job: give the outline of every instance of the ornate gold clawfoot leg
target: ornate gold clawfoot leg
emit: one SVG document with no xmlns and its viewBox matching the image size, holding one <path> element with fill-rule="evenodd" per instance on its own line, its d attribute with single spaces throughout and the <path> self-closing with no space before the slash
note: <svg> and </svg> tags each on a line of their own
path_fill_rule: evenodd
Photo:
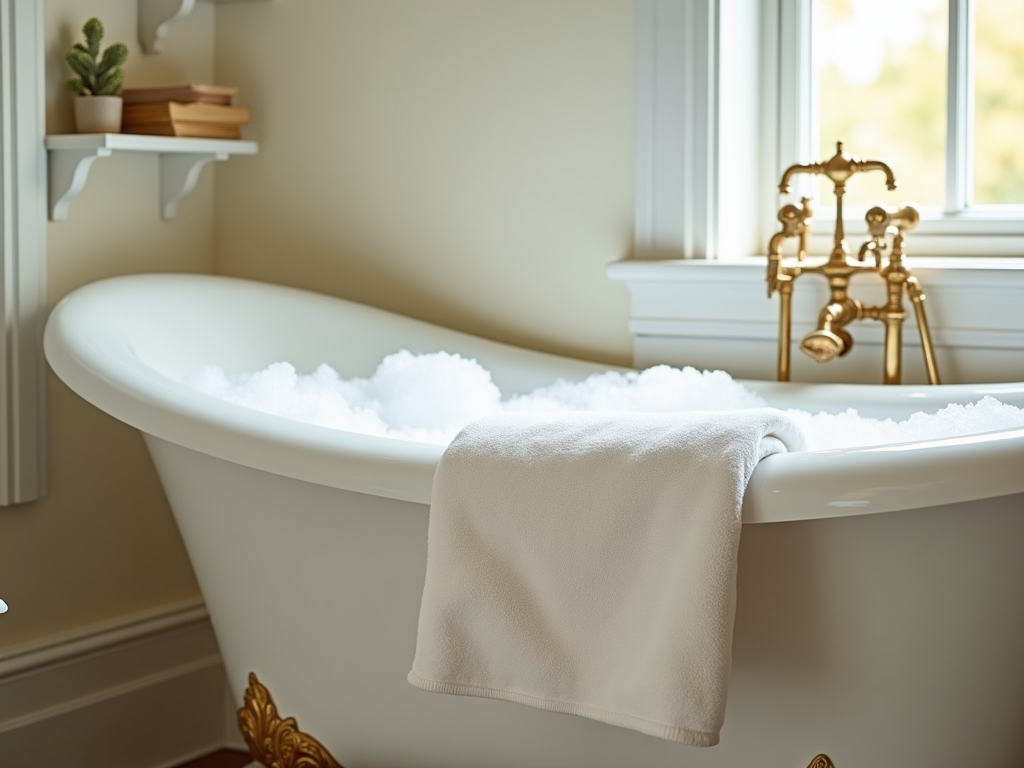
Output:
<svg viewBox="0 0 1024 768">
<path fill-rule="evenodd" d="M 268 689 L 260 683 L 255 673 L 249 672 L 249 684 L 244 695 L 244 706 L 238 710 L 239 727 L 253 758 L 268 768 L 343 768 L 316 739 L 299 731 L 295 718 L 281 719 Z"/>
<path fill-rule="evenodd" d="M 316 739 L 299 731 L 295 718 L 281 719 L 268 689 L 260 683 L 255 673 L 249 672 L 249 684 L 244 695 L 244 706 L 238 710 L 239 727 L 253 758 L 268 768 L 343 768 Z M 807 768 L 836 768 L 827 755 L 819 754 L 808 764 Z"/>
<path fill-rule="evenodd" d="M 835 768 L 834 764 L 826 754 L 819 754 L 810 762 L 807 768 Z"/>
</svg>

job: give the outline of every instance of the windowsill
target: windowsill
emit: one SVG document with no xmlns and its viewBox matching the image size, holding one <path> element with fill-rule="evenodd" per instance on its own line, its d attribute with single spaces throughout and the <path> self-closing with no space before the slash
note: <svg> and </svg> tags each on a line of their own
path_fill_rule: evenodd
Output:
<svg viewBox="0 0 1024 768">
<path fill-rule="evenodd" d="M 698 273 L 720 280 L 738 279 L 746 282 L 754 277 L 761 282 L 765 280 L 766 256 L 747 256 L 714 260 L 694 259 L 660 260 L 626 260 L 609 264 L 606 273 L 609 278 L 617 281 L 650 280 L 684 281 L 696 278 Z M 944 284 L 963 280 L 975 285 L 997 278 L 1002 285 L 1005 280 L 1024 286 L 1024 257 L 907 256 L 905 262 L 912 271 L 933 275 Z M 822 262 L 823 256 L 809 256 L 806 263 L 812 265 Z"/>
</svg>

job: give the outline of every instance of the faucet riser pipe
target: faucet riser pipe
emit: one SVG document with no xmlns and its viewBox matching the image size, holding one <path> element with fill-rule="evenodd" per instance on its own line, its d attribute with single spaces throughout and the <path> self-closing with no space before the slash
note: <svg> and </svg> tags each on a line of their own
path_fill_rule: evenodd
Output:
<svg viewBox="0 0 1024 768">
<path fill-rule="evenodd" d="M 941 384 L 932 341 L 926 316 L 924 304 L 924 296 L 911 293 L 911 301 L 914 307 L 917 323 L 921 338 L 925 364 L 929 384 L 936 385 Z"/>
<path fill-rule="evenodd" d="M 884 384 L 901 384 L 901 376 L 902 318 L 886 318 L 884 373 Z"/>
<path fill-rule="evenodd" d="M 778 380 L 786 382 L 790 380 L 791 323 L 791 301 L 793 289 L 793 282 L 785 282 L 780 285 L 780 320 L 778 362 Z"/>
</svg>

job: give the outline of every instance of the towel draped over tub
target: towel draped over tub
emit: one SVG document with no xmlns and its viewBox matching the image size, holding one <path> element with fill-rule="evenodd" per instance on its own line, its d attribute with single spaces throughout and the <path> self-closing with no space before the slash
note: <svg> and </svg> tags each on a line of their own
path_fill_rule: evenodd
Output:
<svg viewBox="0 0 1024 768">
<path fill-rule="evenodd" d="M 753 468 L 765 455 L 803 448 L 801 432 L 781 411 L 765 408 L 730 412 L 502 414 L 475 422 L 461 432 L 446 451 L 435 474 L 429 524 L 427 569 L 410 683 L 428 691 L 495 698 L 586 717 L 699 747 L 717 744 L 724 717 L 730 667 L 742 498 Z"/>
</svg>

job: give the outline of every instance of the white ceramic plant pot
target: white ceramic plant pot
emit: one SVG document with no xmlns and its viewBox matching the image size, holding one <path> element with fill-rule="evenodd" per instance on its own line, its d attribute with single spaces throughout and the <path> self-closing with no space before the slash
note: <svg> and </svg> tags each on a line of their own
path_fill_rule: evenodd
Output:
<svg viewBox="0 0 1024 768">
<path fill-rule="evenodd" d="M 118 96 L 77 96 L 74 101 L 74 107 L 76 126 L 78 133 L 117 133 L 121 132 L 122 106 L 122 98 Z"/>
</svg>

